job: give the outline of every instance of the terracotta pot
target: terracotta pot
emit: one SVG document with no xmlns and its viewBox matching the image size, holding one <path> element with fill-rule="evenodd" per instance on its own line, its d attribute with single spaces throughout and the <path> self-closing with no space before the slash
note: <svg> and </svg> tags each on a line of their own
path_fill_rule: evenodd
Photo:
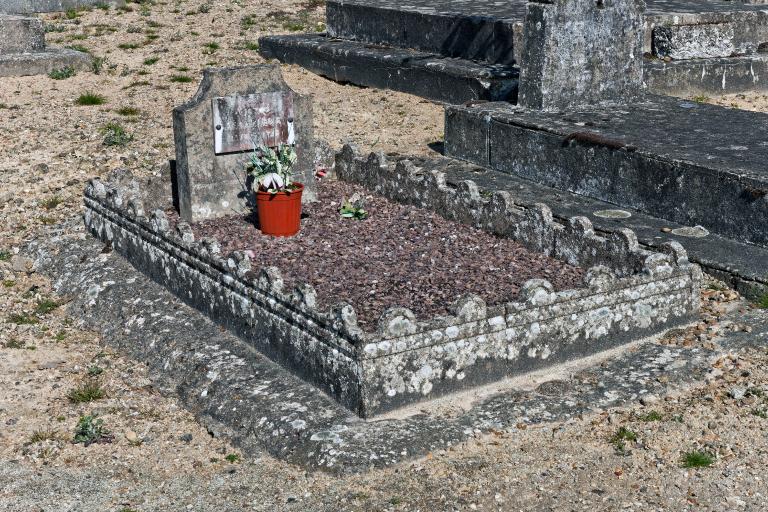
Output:
<svg viewBox="0 0 768 512">
<path fill-rule="evenodd" d="M 256 198 L 257 210 L 260 229 L 264 235 L 278 236 L 292 236 L 299 232 L 300 228 L 301 206 L 301 199 L 304 186 L 298 183 L 294 183 L 298 187 L 293 190 L 274 194 L 262 191 L 257 191 Z"/>
</svg>

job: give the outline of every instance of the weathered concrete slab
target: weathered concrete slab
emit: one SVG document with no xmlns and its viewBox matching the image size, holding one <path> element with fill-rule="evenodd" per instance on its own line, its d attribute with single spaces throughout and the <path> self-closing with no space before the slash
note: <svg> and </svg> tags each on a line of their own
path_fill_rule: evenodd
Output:
<svg viewBox="0 0 768 512">
<path fill-rule="evenodd" d="M 446 155 L 527 178 L 542 184 L 624 206 L 688 226 L 702 225 L 710 231 L 738 241 L 768 247 L 768 168 L 768 115 L 690 102 L 668 97 L 649 95 L 643 100 L 623 107 L 583 109 L 566 113 L 533 112 L 503 103 L 477 105 L 473 107 L 448 107 L 446 114 Z"/>
<path fill-rule="evenodd" d="M 545 186 L 510 173 L 496 171 L 458 160 L 442 157 L 426 159 L 410 159 L 420 172 L 429 173 L 435 171 L 445 174 L 447 184 L 457 188 L 464 180 L 473 180 L 477 185 L 481 195 L 488 196 L 499 191 L 508 191 L 521 203 L 529 205 L 541 202 L 550 205 L 555 219 L 564 224 L 568 218 L 580 216 L 590 219 L 596 231 L 603 233 L 622 228 L 628 228 L 635 232 L 641 245 L 658 249 L 665 243 L 678 242 L 684 245 L 691 261 L 700 265 L 705 272 L 725 282 L 748 298 L 757 299 L 768 293 L 768 249 L 749 244 L 740 243 L 713 233 L 703 236 L 684 235 L 686 226 L 648 215 L 633 209 L 624 208 L 618 209 L 616 205 L 574 193 Z M 614 212 L 622 212 L 623 214 L 606 215 Z"/>
<path fill-rule="evenodd" d="M 559 110 L 584 105 L 631 102 L 640 93 L 642 84 L 642 53 L 644 0 L 546 0 L 546 2 L 529 2 L 524 24 L 524 46 L 521 53 L 519 98 L 518 103 L 523 107 L 540 110 Z"/>
<path fill-rule="evenodd" d="M 311 98 L 294 93 L 283 80 L 279 66 L 271 65 L 260 65 L 237 68 L 210 68 L 205 70 L 198 91 L 187 103 L 174 109 L 173 114 L 176 155 L 177 193 L 180 215 L 189 222 L 212 218 L 252 208 L 253 198 L 248 186 L 246 165 L 250 156 L 249 152 L 216 152 L 216 139 L 224 127 L 214 123 L 214 103 L 220 97 L 244 97 L 263 93 L 272 94 L 276 92 L 292 95 L 293 129 L 297 159 L 295 166 L 295 179 L 305 185 L 302 200 L 309 201 L 315 200 L 314 151 Z M 257 145 L 261 127 L 252 126 L 253 136 L 252 145 Z M 272 113 L 279 116 L 285 114 L 281 109 Z"/>
<path fill-rule="evenodd" d="M 38 18 L 7 15 L 0 15 L 0 77 L 46 74 L 54 70 L 70 67 L 76 70 L 85 70 L 91 68 L 92 57 L 85 53 L 67 49 L 56 49 L 46 50 L 43 23 Z"/>
<path fill-rule="evenodd" d="M 512 239 L 529 248 L 586 269 L 584 285 L 557 293 L 545 279 L 526 281 L 521 295 L 488 306 L 480 296 L 458 297 L 452 314 L 420 320 L 408 309 L 395 306 L 382 314 L 374 331 L 358 327 L 354 305 L 338 304 L 325 311 L 318 308 L 312 283 L 300 284 L 294 291 L 284 290 L 279 268 L 252 269 L 250 259 L 243 251 L 221 256 L 215 239 L 196 242 L 188 224 L 181 224 L 172 231 L 162 210 L 143 203 L 138 185 L 121 186 L 92 180 L 85 191 L 85 223 L 91 233 L 128 259 L 134 266 L 274 360 L 302 376 L 363 417 L 370 417 L 401 407 L 580 357 L 613 345 L 630 342 L 691 321 L 698 311 L 700 272 L 677 243 L 652 252 L 639 248 L 631 230 L 595 236 L 588 219 L 570 218 L 566 227 L 554 223 L 546 205 L 519 206 L 509 193 L 488 200 L 473 192 L 475 185 L 466 181 L 455 190 L 441 183 L 440 174 L 416 176 L 405 166 L 386 167 L 376 155 L 362 159 L 348 146 L 336 159 L 337 175 L 396 200 L 415 203 L 453 221 L 466 223 Z"/>
<path fill-rule="evenodd" d="M 667 62 L 655 59 L 647 59 L 644 66 L 643 82 L 653 93 L 684 96 L 726 94 L 768 90 L 768 56 L 761 54 L 747 56 L 712 59 L 699 59 Z"/>
<path fill-rule="evenodd" d="M 19 14 L 27 14 L 47 12 L 65 11 L 73 9 L 96 7 L 102 5 L 117 6 L 121 6 L 125 5 L 125 0 L 3 0 L 0 4 L 0 13 Z"/>
<path fill-rule="evenodd" d="M 327 1 L 327 30 L 330 37 L 412 49 L 444 56 L 469 60 L 478 60 L 510 65 L 515 64 L 514 45 L 520 28 L 515 26 L 525 15 L 525 2 L 519 1 L 503 2 L 479 2 L 468 0 L 437 1 L 419 0 L 404 2 L 390 0 L 374 1 Z"/>
<path fill-rule="evenodd" d="M 10 16 L 0 15 L 0 55 L 7 54 L 41 52 L 45 50 L 45 36 L 42 21 L 36 18 L 16 16 Z"/>
<path fill-rule="evenodd" d="M 395 90 L 446 103 L 461 103 L 477 99 L 491 101 L 517 101 L 518 71 L 516 67 L 498 64 L 486 64 L 405 49 L 376 47 L 365 44 L 334 39 L 321 35 L 302 35 L 268 36 L 260 38 L 260 53 L 267 58 L 274 58 L 286 63 L 298 64 L 313 72 L 339 82 Z"/>
<path fill-rule="evenodd" d="M 72 298 L 67 311 L 82 325 L 100 331 L 106 343 L 147 364 L 153 384 L 163 392 L 177 396 L 215 436 L 228 437 L 250 455 L 265 451 L 276 457 L 306 468 L 341 474 L 367 471 L 371 468 L 388 466 L 452 446 L 477 434 L 494 430 L 514 432 L 520 425 L 564 421 L 574 417 L 635 403 L 642 397 L 676 393 L 706 378 L 713 362 L 720 354 L 768 345 L 768 312 L 761 309 L 722 318 L 721 323 L 750 324 L 752 332 L 728 331 L 716 350 L 650 343 L 619 353 L 532 379 L 534 383 L 549 382 L 539 386 L 522 386 L 514 381 L 476 393 L 462 395 L 395 416 L 371 422 L 361 420 L 314 387 L 288 373 L 186 305 L 134 269 L 114 252 L 105 253 L 103 244 L 85 237 L 82 226 L 55 230 L 26 249 L 36 260 L 36 267 L 52 277 L 57 292 Z"/>
<path fill-rule="evenodd" d="M 327 25 L 329 34 L 335 37 L 369 43 L 414 49 L 461 58 L 509 64 L 519 61 L 522 31 L 521 26 L 525 17 L 527 0 L 458 0 L 449 2 L 441 0 L 329 0 L 327 8 Z M 764 37 L 768 30 L 768 9 L 765 5 L 716 0 L 647 0 L 644 52 L 652 52 L 654 27 L 722 24 L 735 21 L 739 28 L 732 33 L 723 33 L 723 37 L 736 40 L 738 46 L 749 39 L 767 41 Z"/>
<path fill-rule="evenodd" d="M 43 52 L 10 54 L 0 54 L 0 77 L 19 76 L 28 76 L 46 74 L 64 68 L 71 67 L 78 71 L 86 71 L 91 69 L 92 57 L 85 53 L 68 49 L 49 49 Z"/>
</svg>

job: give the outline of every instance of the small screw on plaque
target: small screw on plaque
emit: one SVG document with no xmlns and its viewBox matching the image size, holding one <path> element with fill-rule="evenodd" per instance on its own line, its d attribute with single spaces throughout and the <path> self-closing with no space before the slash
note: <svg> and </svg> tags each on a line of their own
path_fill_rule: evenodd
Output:
<svg viewBox="0 0 768 512">
<path fill-rule="evenodd" d="M 222 128 L 222 126 L 220 125 L 216 125 L 216 130 L 221 130 Z"/>
</svg>

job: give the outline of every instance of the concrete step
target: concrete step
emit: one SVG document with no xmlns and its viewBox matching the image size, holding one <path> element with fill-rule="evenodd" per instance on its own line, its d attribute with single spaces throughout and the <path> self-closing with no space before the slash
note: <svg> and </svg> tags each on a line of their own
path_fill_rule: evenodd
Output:
<svg viewBox="0 0 768 512">
<path fill-rule="evenodd" d="M 67 49 L 49 49 L 42 52 L 11 54 L 0 54 L 0 77 L 19 76 L 26 76 L 46 74 L 59 69 L 71 67 L 78 71 L 86 71 L 91 69 L 92 57 L 85 53 Z"/>
<path fill-rule="evenodd" d="M 104 5 L 115 6 L 125 6 L 125 0 L 3 0 L 0 3 L 0 13 L 21 14 L 26 14 L 48 12 L 66 11 L 71 9 L 90 8 Z"/>
<path fill-rule="evenodd" d="M 404 2 L 397 0 L 328 0 L 327 5 L 327 25 L 330 36 L 368 43 L 419 50 L 457 58 L 507 64 L 519 62 L 522 32 L 527 0 L 411 0 Z M 768 10 L 767 6 L 719 0 L 647 0 L 644 52 L 673 59 L 714 58 L 757 53 L 761 44 L 768 42 Z"/>
<path fill-rule="evenodd" d="M 297 64 L 313 72 L 339 82 L 402 91 L 436 101 L 455 104 L 479 100 L 516 102 L 519 69 L 515 66 L 497 65 L 451 58 L 400 48 L 390 48 L 332 38 L 318 34 L 270 36 L 260 39 L 261 54 L 268 58 L 274 58 L 286 63 Z M 658 59 L 646 59 L 644 66 L 644 83 L 653 93 L 683 96 L 725 94 L 768 89 L 768 55 L 759 54 L 751 56 L 666 62 Z"/>
<path fill-rule="evenodd" d="M 304 35 L 272 36 L 263 37 L 259 41 L 261 54 L 267 58 L 274 58 L 286 63 L 297 64 L 313 72 L 339 82 L 401 91 L 436 101 L 448 103 L 462 103 L 472 100 L 505 101 L 517 101 L 518 68 L 512 66 L 488 64 L 452 58 L 406 49 L 390 48 L 331 38 L 321 34 Z"/>
<path fill-rule="evenodd" d="M 447 155 L 499 171 L 514 174 L 544 185 L 640 211 L 649 215 L 688 226 L 701 225 L 709 231 L 738 242 L 768 248 L 768 145 L 768 115 L 764 114 L 690 102 L 670 97 L 648 95 L 639 102 L 619 107 L 597 107 L 568 113 L 528 111 L 505 103 L 491 103 L 472 106 L 451 106 L 446 109 L 445 150 Z M 768 269 L 767 260 L 760 263 Z"/>
<path fill-rule="evenodd" d="M 682 244 L 688 252 L 690 260 L 699 264 L 709 274 L 724 281 L 750 298 L 758 298 L 768 292 L 768 249 L 740 242 L 712 233 L 705 236 L 686 236 L 686 226 L 646 214 L 634 209 L 623 209 L 623 214 L 619 212 L 614 204 L 539 184 L 513 174 L 493 170 L 455 159 L 438 157 L 427 159 L 408 158 L 416 165 L 427 171 L 435 170 L 444 172 L 448 183 L 457 187 L 462 180 L 473 180 L 482 192 L 509 191 L 520 204 L 546 203 L 552 210 L 554 217 L 563 221 L 575 216 L 585 216 L 591 220 L 597 231 L 609 232 L 621 228 L 627 228 L 635 231 L 641 244 L 655 249 L 670 241 L 676 241 Z"/>
<path fill-rule="evenodd" d="M 0 15 L 0 54 L 8 54 L 38 52 L 45 49 L 45 44 L 44 29 L 40 19 L 28 17 Z"/>
<path fill-rule="evenodd" d="M 449 2 L 430 0 L 411 0 L 405 4 L 396 0 L 329 0 L 326 7 L 327 18 L 326 25 L 330 36 L 344 39 L 403 48 L 408 48 L 455 58 L 486 61 L 494 63 L 511 65 L 515 63 L 513 47 L 522 27 L 518 26 L 525 13 L 525 1 L 511 1 L 507 2 L 455 0 Z"/>
<path fill-rule="evenodd" d="M 683 60 L 666 62 L 658 59 L 645 59 L 643 80 L 648 89 L 654 93 L 683 96 L 728 94 L 762 90 L 768 90 L 768 54 L 758 54 L 749 56 L 722 58 Z"/>
</svg>

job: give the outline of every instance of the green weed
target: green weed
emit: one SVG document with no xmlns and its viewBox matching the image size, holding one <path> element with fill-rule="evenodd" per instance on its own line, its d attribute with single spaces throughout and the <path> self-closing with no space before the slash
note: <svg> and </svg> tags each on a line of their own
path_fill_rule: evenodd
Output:
<svg viewBox="0 0 768 512">
<path fill-rule="evenodd" d="M 99 94 L 91 92 L 87 92 L 80 95 L 75 102 L 78 106 L 91 106 L 102 105 L 106 103 L 106 98 Z"/>
<path fill-rule="evenodd" d="M 682 461 L 682 466 L 685 468 L 690 468 L 709 467 L 714 463 L 715 457 L 710 453 L 699 451 L 691 451 L 683 454 Z"/>
<path fill-rule="evenodd" d="M 85 403 L 101 399 L 106 396 L 105 392 L 101 386 L 97 383 L 89 382 L 75 388 L 71 389 L 67 395 L 68 398 L 71 403 Z"/>
</svg>

